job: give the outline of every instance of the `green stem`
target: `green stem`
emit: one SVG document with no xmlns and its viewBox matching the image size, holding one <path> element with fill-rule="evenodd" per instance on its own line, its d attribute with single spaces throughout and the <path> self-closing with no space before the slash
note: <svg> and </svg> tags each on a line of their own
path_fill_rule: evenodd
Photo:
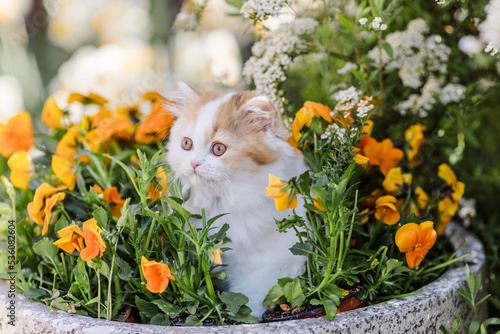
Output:
<svg viewBox="0 0 500 334">
<path fill-rule="evenodd" d="M 380 111 L 382 115 L 383 113 L 383 92 L 384 88 L 383 81 L 383 76 L 382 49 L 382 32 L 379 32 L 378 38 L 379 58 L 379 101 Z"/>
<path fill-rule="evenodd" d="M 97 318 L 100 319 L 100 315 L 101 297 L 101 292 L 100 275 L 99 271 L 97 268 L 96 272 L 98 284 L 98 313 Z"/>
<path fill-rule="evenodd" d="M 149 230 L 144 246 L 145 249 L 149 249 L 148 248 L 151 237 L 152 234 L 155 228 L 156 219 L 153 218 L 153 219 L 149 228 Z"/>
<path fill-rule="evenodd" d="M 111 292 L 111 287 L 113 280 L 112 281 L 114 267 L 115 265 L 114 260 L 115 262 L 115 254 L 113 254 L 111 262 L 111 266 L 108 281 L 107 301 L 106 304 L 106 316 L 107 320 L 111 320 L 112 303 Z"/>
</svg>

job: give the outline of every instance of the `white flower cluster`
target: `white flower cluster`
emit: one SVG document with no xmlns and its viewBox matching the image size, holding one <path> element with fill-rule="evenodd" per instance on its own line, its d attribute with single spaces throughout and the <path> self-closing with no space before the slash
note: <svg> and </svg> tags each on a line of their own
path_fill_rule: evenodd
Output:
<svg viewBox="0 0 500 334">
<path fill-rule="evenodd" d="M 398 109 L 401 114 L 404 115 L 410 112 L 418 115 L 418 116 L 423 118 L 427 116 L 429 111 L 433 108 L 435 104 L 439 101 L 444 105 L 447 105 L 451 103 L 457 103 L 464 99 L 466 90 L 466 87 L 458 84 L 449 83 L 443 86 L 443 82 L 432 75 L 427 81 L 421 91 L 421 94 L 411 94 L 407 100 L 402 102 L 398 105 Z"/>
<path fill-rule="evenodd" d="M 408 24 L 407 30 L 389 34 L 386 39 L 393 49 L 393 59 L 382 49 L 382 62 L 387 70 L 395 69 L 399 69 L 399 75 L 404 85 L 413 88 L 418 88 L 422 86 L 424 76 L 437 72 L 443 74 L 447 72 L 447 63 L 451 50 L 450 48 L 442 43 L 442 38 L 437 35 L 432 35 L 424 38 L 424 34 L 429 33 L 429 28 L 423 19 L 415 19 Z M 369 52 L 369 56 L 375 60 L 375 64 L 379 64 L 379 48 L 374 48 Z"/>
<path fill-rule="evenodd" d="M 487 53 L 490 53 L 492 57 L 493 56 L 496 55 L 499 51 L 493 42 L 489 42 L 485 48 L 485 50 L 483 50 Z"/>
<path fill-rule="evenodd" d="M 356 69 L 359 67 L 355 64 L 350 62 L 347 62 L 343 67 L 337 70 L 337 72 L 339 75 L 343 75 L 349 73 L 351 70 Z"/>
<path fill-rule="evenodd" d="M 495 46 L 500 46 L 500 0 L 491 0 L 485 8 L 486 18 L 478 27 L 480 32 L 480 36 L 483 41 L 487 43 L 491 43 Z"/>
<path fill-rule="evenodd" d="M 322 140 L 323 139 L 329 139 L 331 140 L 335 138 L 341 142 L 345 142 L 346 140 L 346 132 L 347 132 L 346 128 L 340 126 L 335 123 L 331 123 L 333 124 L 329 124 L 324 133 L 320 136 Z"/>
<path fill-rule="evenodd" d="M 312 34 L 317 24 L 315 20 L 311 18 L 299 18 L 293 22 L 281 25 L 278 29 L 272 31 L 271 35 L 255 43 L 252 48 L 252 55 L 245 64 L 243 70 L 243 74 L 248 81 L 253 80 L 257 93 L 265 95 L 271 99 L 281 111 L 285 100 L 278 91 L 278 86 L 287 79 L 286 72 L 295 56 L 306 50 L 308 46 L 307 42 L 301 37 Z"/>
<path fill-rule="evenodd" d="M 371 24 L 371 28 L 375 30 L 380 30 L 382 31 L 387 29 L 387 24 L 381 23 L 383 22 L 381 17 L 376 17 L 372 20 Z M 359 23 L 364 26 L 368 21 L 368 19 L 363 17 L 359 19 Z"/>
<path fill-rule="evenodd" d="M 280 13 L 284 7 L 291 4 L 293 0 L 248 0 L 244 2 L 244 3 L 240 11 L 241 14 L 246 18 L 262 21 L 266 19 L 270 16 L 274 16 L 280 14 Z"/>
<path fill-rule="evenodd" d="M 204 10 L 207 4 L 207 0 L 184 0 L 181 10 L 177 15 L 174 22 L 174 27 L 181 30 L 186 31 L 194 30 L 199 25 L 199 21 Z"/>
<path fill-rule="evenodd" d="M 50 0 L 43 0 L 45 8 L 48 15 L 48 35 L 52 43 L 68 51 L 72 51 L 83 45 L 96 41 L 100 45 L 108 43 L 119 43 L 133 39 L 138 39 L 144 42 L 148 41 L 150 37 L 151 27 L 149 16 L 150 0 L 127 1 L 117 0 L 74 0 L 70 1 Z"/>
</svg>

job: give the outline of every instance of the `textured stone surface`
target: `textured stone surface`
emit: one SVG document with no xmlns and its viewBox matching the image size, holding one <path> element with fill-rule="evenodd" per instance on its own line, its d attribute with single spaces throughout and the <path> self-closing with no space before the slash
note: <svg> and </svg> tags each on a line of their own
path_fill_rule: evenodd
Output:
<svg viewBox="0 0 500 334">
<path fill-rule="evenodd" d="M 396 300 L 392 300 L 376 305 L 346 312 L 339 314 L 334 321 L 330 322 L 325 318 L 299 320 L 268 324 L 260 324 L 218 327 L 164 327 L 113 322 L 75 315 L 52 309 L 40 303 L 33 302 L 18 294 L 16 300 L 16 327 L 9 326 L 6 309 L 9 302 L 7 295 L 9 285 L 4 281 L 0 281 L 0 306 L 4 310 L 0 312 L 0 333 L 69 333 L 86 334 L 117 333 L 124 334 L 143 333 L 147 334 L 162 333 L 316 333 L 439 333 L 441 323 L 450 329 L 455 318 L 459 315 L 465 320 L 470 319 L 472 315 L 468 310 L 465 303 L 456 291 L 459 286 L 465 284 L 465 270 L 463 265 L 446 271 L 440 278 L 423 288 L 420 294 Z M 459 250 L 459 255 L 468 253 L 472 254 L 467 260 L 474 276 L 480 271 L 485 278 L 485 261 L 484 250 L 478 239 L 456 224 L 450 224 L 446 233 L 456 248 L 465 240 L 466 244 Z M 487 310 L 485 305 L 478 313 L 486 319 Z M 481 295 L 486 294 L 484 283 L 481 288 Z"/>
</svg>

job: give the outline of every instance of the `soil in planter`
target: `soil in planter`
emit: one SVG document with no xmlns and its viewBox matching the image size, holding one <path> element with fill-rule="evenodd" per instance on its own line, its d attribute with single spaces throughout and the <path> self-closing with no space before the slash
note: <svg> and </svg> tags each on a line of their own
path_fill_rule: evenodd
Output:
<svg viewBox="0 0 500 334">
<path fill-rule="evenodd" d="M 315 305 L 306 304 L 296 308 L 291 308 L 290 304 L 286 303 L 278 306 L 272 310 L 267 310 L 262 317 L 264 322 L 272 322 L 290 320 L 322 317 L 326 315 L 323 307 L 319 308 Z M 361 290 L 361 287 L 357 287 L 350 290 L 348 294 L 340 300 L 340 304 L 337 310 L 338 313 L 354 309 L 361 306 L 362 302 L 357 299 L 357 296 Z"/>
</svg>

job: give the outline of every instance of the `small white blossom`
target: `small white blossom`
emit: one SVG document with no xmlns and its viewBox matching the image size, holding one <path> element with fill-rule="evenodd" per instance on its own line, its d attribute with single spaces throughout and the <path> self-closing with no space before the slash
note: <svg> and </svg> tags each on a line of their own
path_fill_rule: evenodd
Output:
<svg viewBox="0 0 500 334">
<path fill-rule="evenodd" d="M 385 30 L 387 29 L 387 25 L 385 24 L 381 24 L 380 26 L 380 30 L 384 31 Z"/>
<path fill-rule="evenodd" d="M 495 55 L 499 52 L 497 48 L 493 42 L 489 42 L 484 50 L 486 53 L 490 53 L 492 57 L 493 56 Z"/>
<path fill-rule="evenodd" d="M 460 208 L 458 211 L 458 216 L 463 219 L 464 224 L 467 228 L 470 224 L 470 219 L 476 217 L 476 202 L 474 198 L 468 199 L 462 197 L 460 200 Z"/>
<path fill-rule="evenodd" d="M 462 85 L 450 83 L 443 87 L 440 93 L 440 100 L 443 105 L 446 105 L 452 103 L 457 103 L 464 99 L 466 90 L 466 87 Z"/>
<path fill-rule="evenodd" d="M 292 0 L 248 0 L 244 2 L 240 12 L 245 18 L 248 18 L 262 21 L 266 19 L 270 16 L 274 16 L 280 14 L 284 7 L 292 3 Z"/>
<path fill-rule="evenodd" d="M 358 68 L 356 64 L 349 62 L 347 62 L 342 68 L 337 70 L 337 73 L 341 75 L 343 75 L 349 73 L 351 70 L 356 69 Z"/>
<path fill-rule="evenodd" d="M 446 3 L 446 0 L 435 0 L 438 5 L 441 5 Z"/>
<path fill-rule="evenodd" d="M 373 21 L 372 22 L 372 27 L 375 29 L 381 28 L 380 27 L 382 21 L 381 17 L 375 17 Z"/>
<path fill-rule="evenodd" d="M 366 18 L 361 18 L 360 17 L 359 22 L 361 25 L 365 25 L 367 23 L 368 19 Z"/>
<path fill-rule="evenodd" d="M 315 20 L 311 18 L 300 18 L 293 22 L 281 25 L 278 29 L 272 31 L 271 35 L 255 43 L 252 48 L 252 55 L 245 64 L 243 70 L 243 74 L 248 81 L 252 80 L 256 87 L 257 92 L 270 98 L 281 111 L 284 101 L 282 94 L 278 89 L 279 85 L 287 79 L 286 72 L 292 62 L 294 57 L 307 49 L 308 45 L 301 36 L 312 34 L 317 24 Z"/>
<path fill-rule="evenodd" d="M 486 18 L 478 27 L 480 33 L 480 37 L 483 41 L 487 43 L 491 42 L 498 47 L 500 44 L 500 0 L 490 0 L 487 6 L 485 6 L 484 10 L 486 14 Z"/>
</svg>

